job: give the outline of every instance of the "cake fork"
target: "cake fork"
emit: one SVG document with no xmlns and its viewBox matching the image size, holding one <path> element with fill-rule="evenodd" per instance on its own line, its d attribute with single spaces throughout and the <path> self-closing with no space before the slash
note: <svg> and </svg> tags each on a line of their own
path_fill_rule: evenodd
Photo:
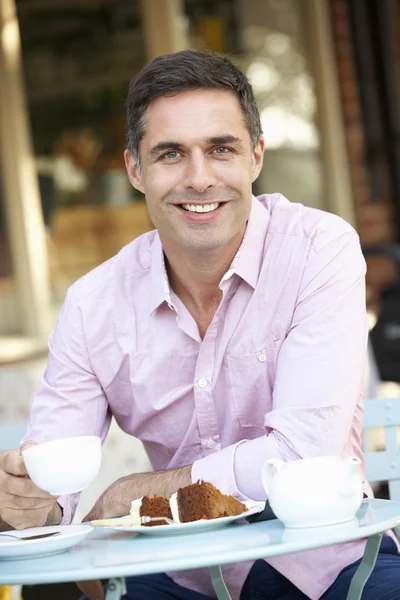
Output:
<svg viewBox="0 0 400 600">
<path fill-rule="evenodd" d="M 154 521 L 164 521 L 171 525 L 176 525 L 177 523 L 171 519 L 167 517 L 150 517 L 146 516 L 138 517 L 127 516 L 127 517 L 110 518 L 110 519 L 95 520 L 90 522 L 90 525 L 94 527 L 101 526 L 117 526 L 124 525 L 137 527 L 148 523 Z"/>
<path fill-rule="evenodd" d="M 2 537 L 9 537 L 22 541 L 34 540 L 49 537 L 56 535 L 60 533 L 59 531 L 55 531 L 57 532 L 53 532 L 36 535 L 24 536 L 22 537 L 7 533 L 0 533 L 0 541 Z"/>
<path fill-rule="evenodd" d="M 176 525 L 177 523 L 171 519 L 167 517 L 152 517 L 144 516 L 140 518 L 142 524 L 146 524 L 150 522 L 157 521 L 165 521 L 169 524 L 172 525 Z"/>
</svg>

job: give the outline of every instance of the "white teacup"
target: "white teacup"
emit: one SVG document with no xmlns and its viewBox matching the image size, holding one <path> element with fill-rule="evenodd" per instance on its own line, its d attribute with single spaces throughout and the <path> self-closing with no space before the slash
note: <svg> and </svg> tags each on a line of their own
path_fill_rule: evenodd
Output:
<svg viewBox="0 0 400 600">
<path fill-rule="evenodd" d="M 99 472 L 101 461 L 101 439 L 97 436 L 81 436 L 59 439 L 29 447 L 21 452 L 22 454 L 28 475 L 37 486 L 55 496 L 79 492 L 87 488 Z"/>
</svg>

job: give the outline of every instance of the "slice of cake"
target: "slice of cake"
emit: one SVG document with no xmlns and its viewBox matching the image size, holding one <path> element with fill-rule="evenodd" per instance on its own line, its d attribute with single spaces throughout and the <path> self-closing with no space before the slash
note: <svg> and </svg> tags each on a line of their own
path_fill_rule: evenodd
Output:
<svg viewBox="0 0 400 600">
<path fill-rule="evenodd" d="M 168 517 L 178 523 L 183 523 L 206 519 L 213 519 L 228 516 L 238 516 L 247 510 L 246 505 L 239 501 L 235 497 L 221 493 L 213 484 L 201 480 L 188 486 L 181 488 L 168 499 L 159 495 L 147 496 L 132 501 L 130 515 L 136 517 Z M 159 520 L 144 525 L 148 526 L 167 525 L 166 521 Z"/>
<path fill-rule="evenodd" d="M 247 510 L 246 505 L 239 501 L 234 497 L 230 495 L 226 495 L 219 491 L 213 484 L 203 481 L 198 482 L 179 489 L 176 494 L 176 500 L 178 508 L 180 522 L 190 522 L 202 519 L 213 519 L 222 517 L 239 515 Z"/>
<path fill-rule="evenodd" d="M 137 516 L 141 517 L 145 516 L 154 517 L 166 517 L 172 519 L 172 515 L 169 500 L 164 497 L 156 495 L 151 496 L 147 496 L 134 500 L 131 505 L 130 515 L 135 517 Z M 144 525 L 150 527 L 153 526 L 165 525 L 169 524 L 165 521 L 159 520 L 161 521 L 154 521 Z"/>
</svg>

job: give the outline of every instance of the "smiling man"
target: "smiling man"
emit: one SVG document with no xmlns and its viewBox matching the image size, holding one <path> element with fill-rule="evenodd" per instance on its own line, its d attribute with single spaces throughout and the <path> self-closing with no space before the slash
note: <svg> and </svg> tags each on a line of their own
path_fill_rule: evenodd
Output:
<svg viewBox="0 0 400 600">
<path fill-rule="evenodd" d="M 223 291 L 219 284 L 232 262 L 242 242 L 251 210 L 252 200 L 251 187 L 262 167 L 264 143 L 258 118 L 252 133 L 246 126 L 238 100 L 229 89 L 191 89 L 155 98 L 148 107 L 141 125 L 143 129 L 139 152 L 129 143 L 125 155 L 126 166 L 132 185 L 145 194 L 150 217 L 157 230 L 165 256 L 170 286 L 189 312 L 197 325 L 200 338 L 204 338 L 223 296 Z M 140 77 L 131 87 L 131 102 L 135 87 L 140 85 Z M 155 81 L 150 83 L 160 93 Z"/>
<path fill-rule="evenodd" d="M 26 438 L 39 443 L 55 437 L 95 434 L 106 437 L 112 414 L 124 431 L 142 440 L 154 468 L 154 473 L 135 474 L 116 481 L 100 498 L 87 518 L 100 518 L 128 514 L 132 499 L 148 494 L 169 496 L 179 488 L 199 479 L 210 481 L 223 491 L 244 499 L 265 500 L 260 471 L 266 458 L 279 457 L 286 461 L 320 455 L 361 456 L 360 435 L 362 416 L 361 390 L 366 349 L 365 266 L 356 232 L 340 218 L 287 201 L 279 194 L 252 197 L 252 184 L 262 168 L 264 146 L 259 114 L 248 80 L 229 60 L 207 52 L 186 51 L 154 59 L 130 84 L 127 105 L 128 128 L 125 161 L 131 184 L 144 193 L 155 230 L 138 238 L 70 288 L 55 329 L 49 341 L 49 362 L 33 404 Z M 366 544 L 361 541 L 298 554 L 223 567 L 224 578 L 234 599 L 270 598 L 343 600 Z M 18 484 L 24 471 L 18 453 L 0 459 L 0 516 L 10 527 L 24 527 L 72 520 L 78 497 L 59 497 L 57 504 L 24 478 L 24 487 Z M 128 578 L 128 597 L 137 600 L 185 599 L 204 600 L 215 597 L 207 569 Z M 374 571 L 364 591 L 363 600 L 399 599 L 400 564 L 392 538 L 385 537 Z M 82 585 L 92 599 L 103 595 L 101 584 Z"/>
</svg>

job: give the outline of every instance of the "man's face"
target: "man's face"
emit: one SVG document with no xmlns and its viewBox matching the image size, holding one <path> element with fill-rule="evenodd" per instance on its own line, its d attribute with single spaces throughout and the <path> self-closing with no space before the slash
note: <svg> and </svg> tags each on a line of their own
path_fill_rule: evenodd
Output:
<svg viewBox="0 0 400 600">
<path fill-rule="evenodd" d="M 132 185 L 145 194 L 150 217 L 159 234 L 165 249 L 174 246 L 190 252 L 203 253 L 214 252 L 228 245 L 240 244 L 251 209 L 251 185 L 261 171 L 263 154 L 263 139 L 252 152 L 250 136 L 246 128 L 239 104 L 234 94 L 228 91 L 212 90 L 195 90 L 183 92 L 171 97 L 162 97 L 153 101 L 148 108 L 145 117 L 145 134 L 140 144 L 141 174 L 130 152 L 125 153 L 126 166 Z"/>
</svg>

